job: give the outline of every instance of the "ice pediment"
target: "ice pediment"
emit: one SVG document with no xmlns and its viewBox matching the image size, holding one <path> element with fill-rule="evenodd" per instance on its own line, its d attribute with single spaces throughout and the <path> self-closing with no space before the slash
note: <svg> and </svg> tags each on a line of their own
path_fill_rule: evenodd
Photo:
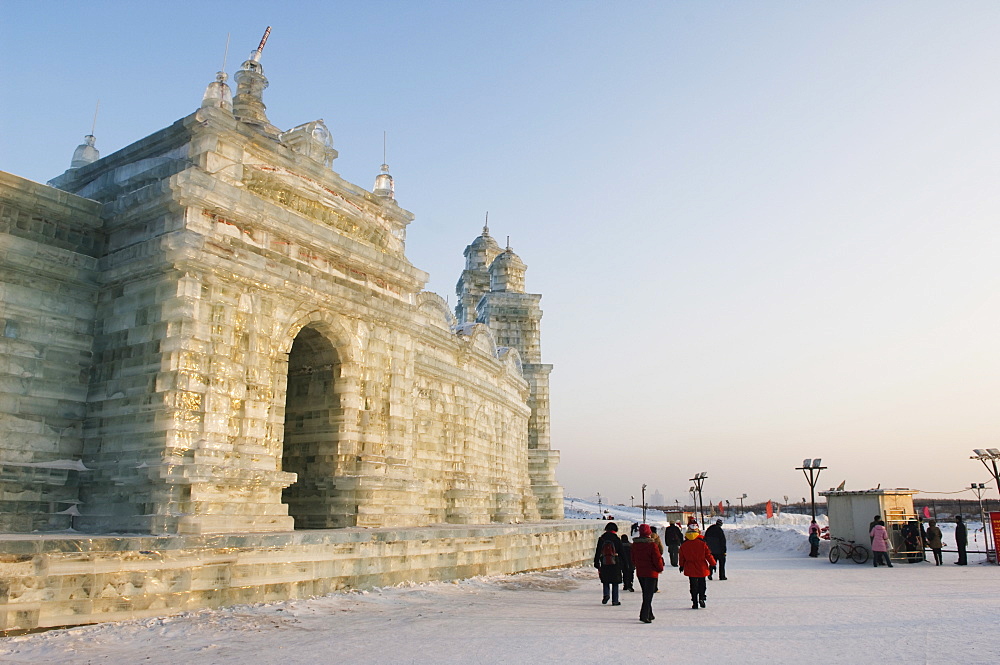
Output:
<svg viewBox="0 0 1000 665">
<path fill-rule="evenodd" d="M 334 228 L 343 235 L 383 250 L 401 255 L 404 250 L 403 234 L 399 232 L 404 223 L 389 219 L 365 201 L 337 188 L 329 183 L 277 166 L 261 163 L 244 165 L 243 183 L 248 191 L 317 222 Z"/>
<path fill-rule="evenodd" d="M 501 347 L 497 349 L 497 357 L 507 368 L 518 376 L 523 376 L 523 367 L 520 353 L 515 347 Z"/>
<path fill-rule="evenodd" d="M 417 308 L 425 314 L 430 322 L 439 327 L 446 329 L 452 329 L 457 322 L 455 317 L 452 313 L 445 300 L 435 293 L 427 291 L 424 291 L 417 295 Z"/>
<path fill-rule="evenodd" d="M 492 357 L 497 358 L 497 347 L 491 330 L 485 324 L 479 323 L 466 323 L 455 326 L 455 333 L 461 337 L 467 337 L 473 347 L 478 349 Z"/>
</svg>

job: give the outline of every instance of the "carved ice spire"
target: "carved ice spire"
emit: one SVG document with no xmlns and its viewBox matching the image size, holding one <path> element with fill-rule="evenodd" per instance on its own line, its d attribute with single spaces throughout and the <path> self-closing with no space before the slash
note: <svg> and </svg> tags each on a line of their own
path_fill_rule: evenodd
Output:
<svg viewBox="0 0 1000 665">
<path fill-rule="evenodd" d="M 225 53 L 221 70 L 216 73 L 216 80 L 208 85 L 204 94 L 201 107 L 214 107 L 231 112 L 233 111 L 233 103 L 231 90 L 226 81 L 228 77 L 225 71 L 229 45 L 229 35 L 227 35 L 227 41 Z"/>
<path fill-rule="evenodd" d="M 268 26 L 257 49 L 251 53 L 249 58 L 242 64 L 240 70 L 236 73 L 237 93 L 233 101 L 233 110 L 236 117 L 243 122 L 256 126 L 270 134 L 277 134 L 279 130 L 270 123 L 266 116 L 266 109 L 262 98 L 264 89 L 268 86 L 268 81 L 264 75 L 260 60 L 262 51 L 272 29 Z"/>
<path fill-rule="evenodd" d="M 72 159 L 70 169 L 79 168 L 98 160 L 100 157 L 100 153 L 95 147 L 95 138 L 94 134 L 96 127 L 96 121 L 100 103 L 98 99 L 95 109 L 91 133 L 84 137 L 84 142 L 75 149 Z"/>
<path fill-rule="evenodd" d="M 98 160 L 100 156 L 99 151 L 94 147 L 95 143 L 95 138 L 93 134 L 89 134 L 84 137 L 84 142 L 77 147 L 74 152 L 70 168 L 78 168 L 86 165 Z"/>
<path fill-rule="evenodd" d="M 488 269 L 490 277 L 490 290 L 523 293 L 525 289 L 525 272 L 527 267 L 520 258 L 513 250 L 510 244 L 510 239 L 508 235 L 506 249 L 493 260 Z"/>
<path fill-rule="evenodd" d="M 216 75 L 216 80 L 208 85 L 204 94 L 201 107 L 214 107 L 231 112 L 233 111 L 233 100 L 231 90 L 226 81 L 228 77 L 224 71 L 219 71 Z"/>
<path fill-rule="evenodd" d="M 386 137 L 384 131 L 383 142 L 383 162 L 381 166 L 381 173 L 376 177 L 373 192 L 376 196 L 392 199 L 394 198 L 394 182 L 393 178 L 389 173 L 389 168 L 386 162 Z"/>
</svg>

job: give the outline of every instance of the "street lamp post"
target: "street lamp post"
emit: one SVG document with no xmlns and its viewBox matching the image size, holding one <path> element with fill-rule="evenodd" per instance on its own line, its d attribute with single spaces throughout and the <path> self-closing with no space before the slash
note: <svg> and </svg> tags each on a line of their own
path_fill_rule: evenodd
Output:
<svg viewBox="0 0 1000 665">
<path fill-rule="evenodd" d="M 703 529 L 705 522 L 702 494 L 703 496 L 703 486 L 704 482 L 707 478 L 707 472 L 698 472 L 690 481 L 695 483 L 693 490 L 697 492 L 699 514 L 701 518 L 701 525 Z"/>
<path fill-rule="evenodd" d="M 742 493 L 742 497 L 739 497 L 740 505 L 740 513 L 741 517 L 743 515 L 745 511 L 744 510 L 743 500 L 747 498 L 748 495 L 746 493 Z"/>
<path fill-rule="evenodd" d="M 989 556 L 990 546 L 990 530 L 988 521 L 986 520 L 982 497 L 987 485 L 983 483 L 976 483 L 974 482 L 970 484 L 970 488 L 976 495 L 979 503 L 981 524 L 983 524 L 984 538 L 987 552 L 987 556 Z"/>
<path fill-rule="evenodd" d="M 814 459 L 804 459 L 801 467 L 796 467 L 796 470 L 802 470 L 810 486 L 811 506 L 811 515 L 813 520 L 816 520 L 815 492 L 815 486 L 821 471 L 828 467 L 821 466 L 821 457 Z"/>
<path fill-rule="evenodd" d="M 645 493 L 647 485 L 643 484 L 641 488 L 642 502 L 642 521 L 645 525 L 646 521 L 647 506 L 645 498 Z"/>
</svg>

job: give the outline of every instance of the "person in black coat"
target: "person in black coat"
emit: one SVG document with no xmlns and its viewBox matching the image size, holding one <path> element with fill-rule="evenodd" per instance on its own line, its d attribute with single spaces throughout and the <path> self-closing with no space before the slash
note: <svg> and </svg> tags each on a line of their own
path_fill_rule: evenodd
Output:
<svg viewBox="0 0 1000 665">
<path fill-rule="evenodd" d="M 678 567 L 678 555 L 679 549 L 684 540 L 684 535 L 679 525 L 675 522 L 667 527 L 664 531 L 663 540 L 669 554 L 670 565 L 673 567 Z"/>
<path fill-rule="evenodd" d="M 904 540 L 904 544 L 907 554 L 907 561 L 910 563 L 915 563 L 923 560 L 923 543 L 920 533 L 920 526 L 915 519 L 910 519 L 907 523 L 903 525 L 901 532 Z"/>
<path fill-rule="evenodd" d="M 617 534 L 617 525 L 613 522 L 609 522 L 605 528 L 605 532 L 598 540 L 594 558 L 594 565 L 599 571 L 599 576 L 603 586 L 603 596 L 602 603 L 606 605 L 610 599 L 613 605 L 620 605 L 619 596 L 619 586 L 623 580 L 623 550 L 621 540 Z"/>
<path fill-rule="evenodd" d="M 955 538 L 958 551 L 958 558 L 955 565 L 967 565 L 967 554 L 966 550 L 968 541 L 967 530 L 963 517 L 960 515 L 956 517 Z"/>
<path fill-rule="evenodd" d="M 622 551 L 623 591 L 634 592 L 634 576 L 635 568 L 632 560 L 631 551 L 631 544 L 628 536 L 623 534 L 620 538 L 622 542 Z"/>
<path fill-rule="evenodd" d="M 708 527 L 705 532 L 704 539 L 717 563 L 720 580 L 726 580 L 725 564 L 727 547 L 725 535 L 722 528 L 723 520 L 718 518 L 716 523 Z M 707 579 L 712 580 L 712 573 Z"/>
</svg>

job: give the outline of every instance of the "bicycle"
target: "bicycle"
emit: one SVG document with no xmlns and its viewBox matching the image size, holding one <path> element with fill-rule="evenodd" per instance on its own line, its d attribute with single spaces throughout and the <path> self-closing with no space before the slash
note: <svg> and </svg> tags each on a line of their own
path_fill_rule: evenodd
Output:
<svg viewBox="0 0 1000 665">
<path fill-rule="evenodd" d="M 840 559 L 842 555 L 853 560 L 856 564 L 862 564 L 868 561 L 870 556 L 869 550 L 862 545 L 855 544 L 854 541 L 850 541 L 840 538 L 832 538 L 836 542 L 832 544 L 829 554 L 829 559 L 831 563 L 836 563 Z"/>
</svg>

